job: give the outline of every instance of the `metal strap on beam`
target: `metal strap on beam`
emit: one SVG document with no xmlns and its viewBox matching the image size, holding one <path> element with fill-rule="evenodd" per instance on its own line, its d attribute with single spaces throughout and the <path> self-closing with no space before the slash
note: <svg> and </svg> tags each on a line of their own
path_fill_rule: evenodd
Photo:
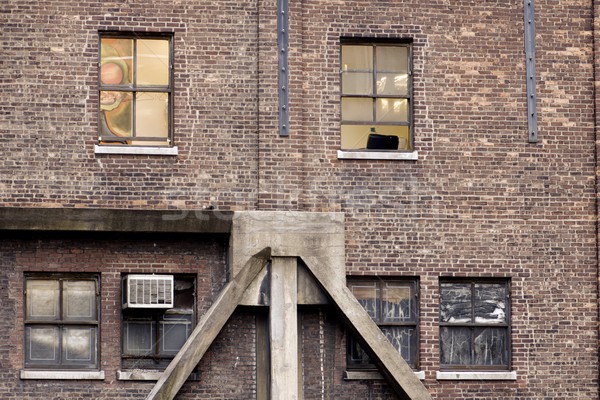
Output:
<svg viewBox="0 0 600 400">
<path fill-rule="evenodd" d="M 535 25 L 534 4 L 534 0 L 524 0 L 524 38 L 526 61 L 526 70 L 527 82 L 526 86 L 527 96 L 528 128 L 528 138 L 529 143 L 534 143 L 538 142 L 537 116 L 536 99 L 536 79 L 535 56 Z"/>
<path fill-rule="evenodd" d="M 278 32 L 277 36 L 278 56 L 278 96 L 279 136 L 289 136 L 288 92 L 288 46 L 289 48 L 288 33 L 289 22 L 288 15 L 288 0 L 277 0 L 277 26 Z"/>
</svg>

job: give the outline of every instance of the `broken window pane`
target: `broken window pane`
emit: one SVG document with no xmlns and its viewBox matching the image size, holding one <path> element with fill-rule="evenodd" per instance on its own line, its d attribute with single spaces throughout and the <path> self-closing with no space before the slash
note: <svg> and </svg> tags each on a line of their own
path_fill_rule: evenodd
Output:
<svg viewBox="0 0 600 400">
<path fill-rule="evenodd" d="M 471 322 L 471 283 L 441 283 L 440 319 L 443 322 L 462 323 Z"/>
<path fill-rule="evenodd" d="M 506 351 L 507 347 L 507 331 L 503 328 L 485 328 L 481 329 L 476 329 L 474 335 L 474 360 L 473 364 L 478 365 L 507 365 L 508 363 Z"/>
<path fill-rule="evenodd" d="M 474 304 L 475 320 L 478 323 L 506 323 L 506 299 L 507 301 L 506 285 L 502 284 L 475 284 L 475 306 Z"/>
<path fill-rule="evenodd" d="M 471 364 L 471 328 L 453 327 L 441 327 L 440 330 L 441 345 L 440 352 L 442 365 L 466 365 Z"/>
</svg>

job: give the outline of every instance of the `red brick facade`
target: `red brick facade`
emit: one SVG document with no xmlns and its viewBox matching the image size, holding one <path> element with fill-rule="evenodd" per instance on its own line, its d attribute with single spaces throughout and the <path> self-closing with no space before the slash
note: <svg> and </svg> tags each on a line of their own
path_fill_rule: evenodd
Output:
<svg viewBox="0 0 600 400">
<path fill-rule="evenodd" d="M 320 1 L 290 2 L 290 137 L 282 138 L 277 133 L 277 62 L 275 1 L 162 1 L 102 2 L 86 1 L 11 1 L 1 6 L 0 133 L 0 206 L 12 208 L 87 208 L 147 210 L 185 210 L 213 208 L 217 211 L 277 210 L 343 212 L 346 218 L 346 266 L 348 275 L 410 276 L 419 278 L 420 302 L 419 362 L 425 385 L 435 399 L 598 399 L 598 288 L 595 77 L 594 45 L 600 19 L 591 1 L 535 1 L 539 143 L 528 143 L 522 1 Z M 0 249 L 0 399 L 145 398 L 153 383 L 116 380 L 121 350 L 120 277 L 126 272 L 195 274 L 198 316 L 205 312 L 227 280 L 227 238 L 221 236 L 73 234 L 3 233 Z M 98 131 L 98 35 L 100 31 L 170 32 L 174 39 L 174 136 L 178 156 L 94 154 Z M 412 40 L 414 145 L 417 161 L 338 159 L 340 142 L 340 38 Z M 101 333 L 100 364 L 107 378 L 97 381 L 20 380 L 19 373 L 23 366 L 23 281 L 25 272 L 91 272 L 101 274 Z M 517 380 L 436 380 L 440 365 L 439 330 L 439 279 L 451 277 L 497 277 L 511 280 L 511 368 Z M 346 332 L 331 309 L 314 307 L 300 310 L 304 399 L 395 399 L 384 381 L 346 381 Z M 180 398 L 256 399 L 256 309 L 238 309 L 198 367 L 201 380 L 185 383 Z"/>
</svg>

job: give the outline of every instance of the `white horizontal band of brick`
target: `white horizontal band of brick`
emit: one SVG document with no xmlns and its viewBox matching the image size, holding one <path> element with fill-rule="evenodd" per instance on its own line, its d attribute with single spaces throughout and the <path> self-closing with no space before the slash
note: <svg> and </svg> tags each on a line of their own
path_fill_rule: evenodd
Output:
<svg viewBox="0 0 600 400">
<path fill-rule="evenodd" d="M 337 159 L 357 159 L 380 160 L 418 160 L 418 151 L 407 152 L 387 151 L 366 151 L 368 150 L 351 151 L 337 150 Z"/>
<path fill-rule="evenodd" d="M 119 154 L 142 155 L 169 155 L 171 156 L 178 155 L 178 147 L 158 147 L 126 146 L 115 146 L 111 145 L 103 146 L 95 145 L 94 150 L 95 154 Z"/>
<path fill-rule="evenodd" d="M 517 378 L 516 371 L 438 371 L 436 374 L 436 379 L 439 380 L 516 380 Z"/>
<path fill-rule="evenodd" d="M 20 379 L 36 379 L 59 380 L 105 380 L 105 375 L 104 371 L 55 371 L 47 370 L 43 371 L 39 370 L 20 370 Z"/>
<path fill-rule="evenodd" d="M 344 380 L 384 380 L 383 376 L 377 371 L 345 371 L 344 376 Z M 425 379 L 425 371 L 413 371 L 418 379 L 423 380 Z"/>
<path fill-rule="evenodd" d="M 130 370 L 126 371 L 117 371 L 117 380 L 130 381 L 157 381 L 163 376 L 163 371 L 153 370 Z M 199 380 L 199 373 L 194 372 L 188 377 L 188 381 L 195 381 Z"/>
</svg>

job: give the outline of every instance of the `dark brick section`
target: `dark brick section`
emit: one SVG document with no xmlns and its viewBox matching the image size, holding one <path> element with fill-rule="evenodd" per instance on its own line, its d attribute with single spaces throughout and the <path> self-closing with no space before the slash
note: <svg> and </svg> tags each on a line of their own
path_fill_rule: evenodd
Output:
<svg viewBox="0 0 600 400">
<path fill-rule="evenodd" d="M 1 7 L 0 206 L 9 208 L 114 209 L 148 212 L 167 209 L 192 219 L 194 210 L 212 209 L 226 213 L 239 210 L 336 211 L 346 215 L 346 255 L 348 275 L 418 276 L 420 284 L 420 368 L 425 374 L 425 384 L 435 399 L 461 400 L 598 399 L 598 291 L 595 79 L 594 42 L 600 14 L 589 0 L 536 1 L 538 112 L 539 144 L 528 144 L 523 35 L 523 4 L 522 0 L 290 1 L 290 138 L 277 135 L 277 94 L 276 1 L 128 1 L 6 1 Z M 116 372 L 120 367 L 120 275 L 127 272 L 186 273 L 197 275 L 198 315 L 206 311 L 226 281 L 226 235 L 111 233 L 29 235 L 14 231 L 0 240 L 0 372 L 0 399 L 144 398 L 152 383 L 116 381 Z M 179 156 L 94 155 L 97 132 L 97 86 L 98 32 L 105 30 L 174 33 L 174 134 Z M 412 40 L 413 46 L 413 116 L 417 161 L 343 160 L 336 157 L 340 144 L 340 41 L 342 37 Z M 107 378 L 103 381 L 21 381 L 18 374 L 23 365 L 23 275 L 29 271 L 101 273 L 102 288 L 101 364 Z M 517 381 L 439 381 L 439 280 L 443 277 L 498 277 L 511 279 L 511 368 L 517 373 Z M 390 388 L 382 381 L 344 381 L 346 333 L 330 309 L 307 308 L 301 311 L 304 395 L 306 399 L 393 399 Z M 180 398 L 256 398 L 255 316 L 251 308 L 237 311 L 199 365 L 201 381 L 184 385 Z"/>
</svg>

